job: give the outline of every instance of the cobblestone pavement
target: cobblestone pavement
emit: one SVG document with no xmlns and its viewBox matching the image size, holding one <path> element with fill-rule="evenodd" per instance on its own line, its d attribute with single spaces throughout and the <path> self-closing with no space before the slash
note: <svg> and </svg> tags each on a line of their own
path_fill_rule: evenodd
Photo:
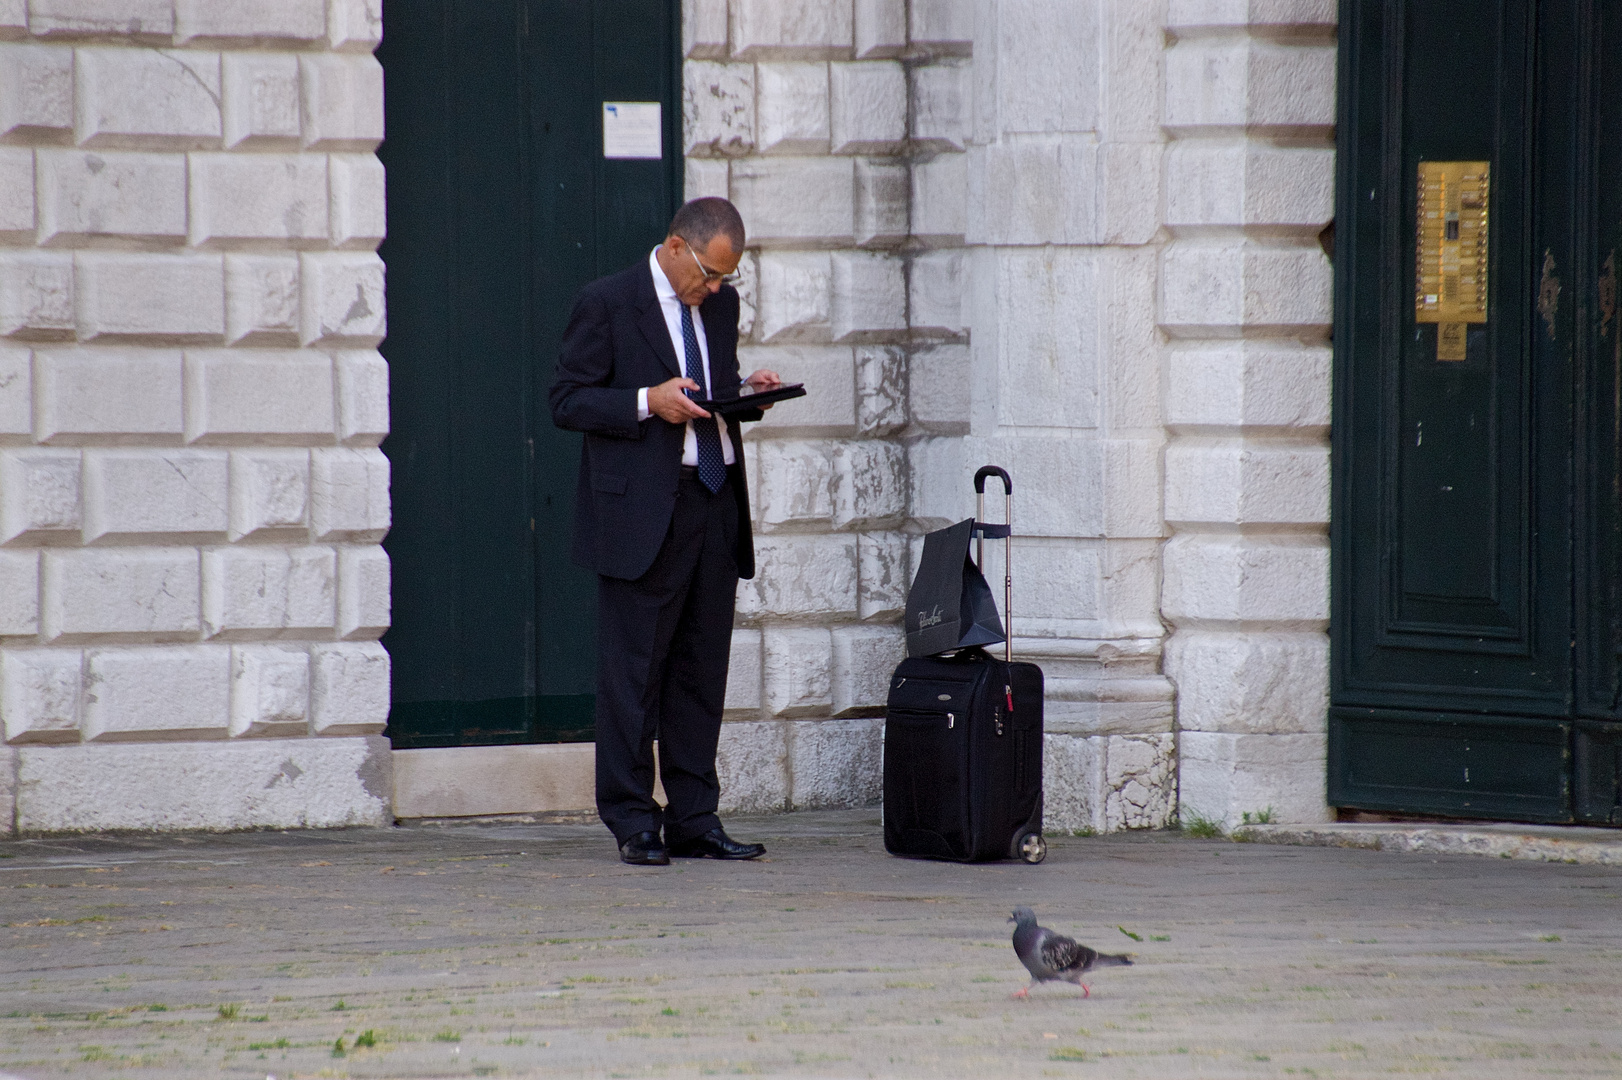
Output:
<svg viewBox="0 0 1622 1080">
<path fill-rule="evenodd" d="M 873 810 L 735 819 L 733 833 L 770 844 L 769 862 L 682 862 L 665 870 L 623 867 L 600 825 L 523 825 L 0 842 L 0 1072 L 20 1077 L 349 1077 L 790 1075 L 794 1076 L 1329 1077 L 1622 1077 L 1622 867 L 1193 840 L 1167 833 L 1053 839 L 1047 863 L 962 866 L 889 858 Z M 1087 1001 L 1071 986 L 1039 988 L 1028 1003 L 1009 999 L 1025 981 L 1009 946 L 1006 913 L 1016 903 L 1033 906 L 1045 923 L 1095 945 L 1135 952 L 1137 966 L 1098 973 Z"/>
</svg>

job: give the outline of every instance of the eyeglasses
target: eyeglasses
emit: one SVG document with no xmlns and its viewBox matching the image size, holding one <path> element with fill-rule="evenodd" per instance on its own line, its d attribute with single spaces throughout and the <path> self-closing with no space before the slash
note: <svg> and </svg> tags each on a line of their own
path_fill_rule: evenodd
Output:
<svg viewBox="0 0 1622 1080">
<path fill-rule="evenodd" d="M 690 243 L 687 243 L 687 247 L 691 256 L 703 275 L 706 283 L 717 282 L 729 285 L 735 285 L 739 279 L 739 274 L 735 272 L 728 274 L 724 274 L 709 270 L 698 258 Z"/>
</svg>

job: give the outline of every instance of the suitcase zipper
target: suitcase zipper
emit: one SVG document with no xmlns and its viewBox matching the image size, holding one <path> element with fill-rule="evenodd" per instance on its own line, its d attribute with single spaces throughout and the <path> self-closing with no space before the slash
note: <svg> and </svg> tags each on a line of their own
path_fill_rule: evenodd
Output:
<svg viewBox="0 0 1622 1080">
<path fill-rule="evenodd" d="M 947 712 L 947 729 L 953 729 L 955 722 L 955 713 Z"/>
<path fill-rule="evenodd" d="M 1004 735 L 1004 728 L 1003 724 L 1004 716 L 1003 706 L 999 703 L 994 709 L 995 734 L 1000 737 Z M 1010 685 L 1005 684 L 1005 699 L 1009 716 L 1013 711 L 1013 705 Z"/>
</svg>

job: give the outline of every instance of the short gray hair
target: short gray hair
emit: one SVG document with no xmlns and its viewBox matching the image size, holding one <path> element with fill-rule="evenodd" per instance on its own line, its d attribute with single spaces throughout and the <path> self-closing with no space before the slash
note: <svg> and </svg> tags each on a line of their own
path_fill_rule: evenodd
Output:
<svg viewBox="0 0 1622 1080">
<path fill-rule="evenodd" d="M 743 252 L 745 245 L 745 230 L 741 215 L 730 201 L 717 197 L 702 197 L 686 202 L 676 213 L 669 226 L 669 234 L 681 237 L 696 248 L 703 249 L 718 235 L 725 235 L 736 253 Z"/>
</svg>

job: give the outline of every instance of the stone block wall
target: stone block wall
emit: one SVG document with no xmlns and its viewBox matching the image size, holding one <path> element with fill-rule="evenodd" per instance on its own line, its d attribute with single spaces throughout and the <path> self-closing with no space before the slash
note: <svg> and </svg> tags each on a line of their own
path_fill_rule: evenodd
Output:
<svg viewBox="0 0 1622 1080">
<path fill-rule="evenodd" d="M 0 5 L 0 708 L 6 748 L 0 755 L 0 831 L 373 824 L 388 819 L 388 657 L 377 641 L 389 619 L 389 563 L 379 543 L 389 526 L 388 464 L 378 447 L 388 427 L 387 368 L 375 348 L 385 332 L 383 266 L 374 253 L 384 228 L 381 70 L 371 54 L 382 32 L 379 0 L 37 0 Z"/>
<path fill-rule="evenodd" d="M 1165 221 L 1169 240 L 1160 257 L 1159 324 L 1164 335 L 1166 400 L 1165 517 L 1172 534 L 1164 553 L 1163 614 L 1174 630 L 1166 649 L 1166 670 L 1177 683 L 1180 799 L 1184 813 L 1235 825 L 1245 813 L 1273 809 L 1275 821 L 1324 821 L 1328 644 L 1328 555 L 1331 268 L 1318 236 L 1333 217 L 1335 62 L 1335 5 L 1328 0 L 1170 0 L 1165 85 Z"/>
<path fill-rule="evenodd" d="M 808 386 L 810 397 L 779 409 L 748 432 L 759 573 L 741 586 L 721 761 L 724 805 L 732 810 L 860 805 L 879 798 L 883 708 L 890 672 L 903 654 L 900 619 L 919 523 L 912 512 L 910 446 L 926 433 L 960 433 L 967 428 L 967 338 L 962 291 L 972 6 L 957 1 L 691 0 L 684 5 L 686 196 L 730 196 L 744 215 L 751 239 L 743 270 L 743 368 L 769 367 Z"/>
<path fill-rule="evenodd" d="M 760 576 L 742 587 L 720 764 L 729 811 L 865 804 L 879 797 L 882 701 L 901 649 L 900 612 L 921 533 L 973 513 L 972 471 L 994 461 L 1015 475 L 1015 651 L 1048 673 L 1047 820 L 1053 830 L 1164 825 L 1177 809 L 1227 822 L 1271 805 L 1278 821 L 1323 818 L 1330 266 L 1318 238 L 1333 212 L 1334 6 L 1331 0 L 684 0 L 686 193 L 728 195 L 745 214 L 743 358 L 813 389 L 749 432 Z M 379 0 L 17 0 L 0 4 L 0 826 L 1 830 L 348 825 L 388 819 L 388 658 L 376 641 L 389 621 L 388 464 L 378 448 L 388 426 L 383 269 L 374 252 L 384 228 Z"/>
<path fill-rule="evenodd" d="M 1329 265 L 1318 236 L 1333 215 L 1334 3 L 1323 0 L 692 0 L 686 4 L 688 194 L 728 194 L 742 209 L 753 235 L 746 270 L 748 359 L 810 382 L 815 394 L 751 434 L 762 578 L 743 590 L 726 753 L 728 783 L 739 807 L 855 803 L 877 795 L 879 712 L 918 535 L 975 512 L 969 477 L 985 461 L 1007 466 L 1016 478 L 1015 650 L 1047 671 L 1047 819 L 1050 828 L 1099 830 L 1166 825 L 1178 809 L 1228 822 L 1270 806 L 1280 821 L 1322 818 L 1326 670 Z"/>
<path fill-rule="evenodd" d="M 975 4 L 972 126 L 968 155 L 966 319 L 971 331 L 969 431 L 961 438 L 929 440 L 918 449 L 914 480 L 915 512 L 932 523 L 968 512 L 959 476 L 985 460 L 1009 468 L 1016 480 L 1015 654 L 1042 663 L 1047 677 L 1046 821 L 1050 829 L 1110 830 L 1164 825 L 1173 813 L 1176 782 L 1173 689 L 1161 670 L 1162 626 L 1158 609 L 1163 429 L 1155 309 L 1163 140 L 1160 126 L 1164 4 L 1153 0 L 1030 1 Z"/>
</svg>

